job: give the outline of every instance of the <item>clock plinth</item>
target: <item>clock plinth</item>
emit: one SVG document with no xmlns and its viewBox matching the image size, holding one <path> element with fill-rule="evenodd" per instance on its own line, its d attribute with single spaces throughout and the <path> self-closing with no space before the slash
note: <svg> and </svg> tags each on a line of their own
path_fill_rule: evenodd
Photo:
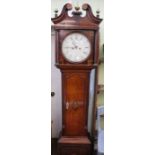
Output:
<svg viewBox="0 0 155 155">
<path fill-rule="evenodd" d="M 89 138 L 87 137 L 69 137 L 63 136 L 59 139 L 58 144 L 58 155 L 65 155 L 63 154 L 68 155 L 91 155 L 92 149 L 92 144 Z"/>
<path fill-rule="evenodd" d="M 74 11 L 70 17 L 67 12 L 72 9 L 72 4 L 65 4 L 60 15 L 52 19 L 56 33 L 55 46 L 56 47 L 55 52 L 56 67 L 60 69 L 62 76 L 62 130 L 61 135 L 58 141 L 58 155 L 91 155 L 93 149 L 91 139 L 88 132 L 88 115 L 89 97 L 90 73 L 92 69 L 96 69 L 98 64 L 99 46 L 99 25 L 102 19 L 95 17 L 92 12 L 91 7 L 87 4 L 83 4 L 82 9 L 87 12 L 85 17 L 81 17 L 82 12 L 78 10 Z M 96 89 L 96 87 L 93 88 Z"/>
</svg>

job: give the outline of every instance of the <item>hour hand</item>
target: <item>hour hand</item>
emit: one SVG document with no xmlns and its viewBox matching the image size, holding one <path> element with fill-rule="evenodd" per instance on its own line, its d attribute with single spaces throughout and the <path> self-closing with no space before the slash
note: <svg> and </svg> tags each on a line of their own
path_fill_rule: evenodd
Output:
<svg viewBox="0 0 155 155">
<path fill-rule="evenodd" d="M 65 47 L 66 49 L 70 48 L 73 49 L 73 47 Z"/>
<path fill-rule="evenodd" d="M 75 49 L 76 48 L 78 47 L 75 42 L 72 42 L 72 43 Z"/>
</svg>

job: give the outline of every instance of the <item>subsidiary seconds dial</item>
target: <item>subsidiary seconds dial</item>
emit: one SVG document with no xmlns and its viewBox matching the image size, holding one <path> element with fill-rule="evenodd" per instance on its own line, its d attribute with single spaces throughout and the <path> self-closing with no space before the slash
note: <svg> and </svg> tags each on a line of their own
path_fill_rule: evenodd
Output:
<svg viewBox="0 0 155 155">
<path fill-rule="evenodd" d="M 68 61 L 73 62 L 81 62 L 86 60 L 90 54 L 91 50 L 91 46 L 89 41 L 87 37 L 84 35 L 80 33 L 73 33 L 69 35 L 63 40 L 62 47 L 62 52 L 64 56 Z"/>
</svg>

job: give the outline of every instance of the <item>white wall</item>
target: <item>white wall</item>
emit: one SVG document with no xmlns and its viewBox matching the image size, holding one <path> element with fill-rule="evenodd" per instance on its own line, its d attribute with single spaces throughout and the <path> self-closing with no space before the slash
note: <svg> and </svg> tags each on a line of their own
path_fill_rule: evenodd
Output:
<svg viewBox="0 0 155 155">
<path fill-rule="evenodd" d="M 55 96 L 51 98 L 51 113 L 52 129 L 52 137 L 55 138 L 53 137 L 58 137 L 59 134 L 61 130 L 62 126 L 62 121 L 61 116 L 62 118 L 61 104 L 62 100 L 61 99 L 61 74 L 59 69 L 55 67 L 55 48 L 54 44 L 55 40 L 55 35 L 54 31 L 52 31 L 51 38 L 52 45 L 51 50 L 51 91 L 54 92 L 55 92 Z"/>
</svg>

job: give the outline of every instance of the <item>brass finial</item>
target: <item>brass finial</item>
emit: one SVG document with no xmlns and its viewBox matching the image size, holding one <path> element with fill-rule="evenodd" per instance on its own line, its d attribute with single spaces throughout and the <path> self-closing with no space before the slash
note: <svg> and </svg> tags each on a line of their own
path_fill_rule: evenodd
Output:
<svg viewBox="0 0 155 155">
<path fill-rule="evenodd" d="M 75 10 L 78 11 L 80 10 L 80 8 L 77 4 L 77 6 L 75 6 Z"/>
<path fill-rule="evenodd" d="M 74 7 L 75 9 L 76 10 L 71 13 L 74 15 L 79 16 L 83 13 L 80 11 L 80 7 L 78 3 L 77 1 L 77 3 Z"/>
<path fill-rule="evenodd" d="M 58 15 L 58 9 L 56 9 L 54 10 L 55 14 L 55 17 L 59 16 Z"/>
<path fill-rule="evenodd" d="M 96 17 L 99 18 L 100 16 L 100 10 L 98 10 L 100 9 L 96 10 L 96 15 L 97 13 Z"/>
</svg>

